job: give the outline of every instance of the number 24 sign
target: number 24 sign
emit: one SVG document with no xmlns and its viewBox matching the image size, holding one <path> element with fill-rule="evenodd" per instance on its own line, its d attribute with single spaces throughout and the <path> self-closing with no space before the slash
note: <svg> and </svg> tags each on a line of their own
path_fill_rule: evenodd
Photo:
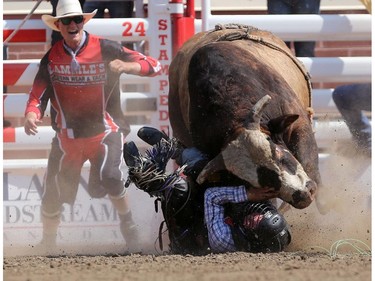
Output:
<svg viewBox="0 0 375 281">
<path fill-rule="evenodd" d="M 137 34 L 133 34 L 132 30 L 133 26 L 132 22 L 124 22 L 122 25 L 125 29 L 122 34 L 123 37 L 130 37 L 136 35 L 142 37 L 144 37 L 146 34 L 145 23 L 143 22 L 138 22 L 133 32 Z"/>
</svg>

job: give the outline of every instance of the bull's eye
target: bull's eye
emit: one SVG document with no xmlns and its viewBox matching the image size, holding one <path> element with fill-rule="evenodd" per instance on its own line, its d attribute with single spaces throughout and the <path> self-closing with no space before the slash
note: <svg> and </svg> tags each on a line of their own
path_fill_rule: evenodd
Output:
<svg viewBox="0 0 375 281">
<path fill-rule="evenodd" d="M 283 150 L 278 147 L 280 146 L 275 146 L 275 156 L 278 161 L 281 161 L 281 159 L 283 156 Z"/>
<path fill-rule="evenodd" d="M 276 145 L 275 152 L 275 158 L 277 162 L 280 169 L 280 170 L 288 172 L 290 174 L 295 174 L 297 170 L 297 166 L 298 162 L 290 152 L 290 151 L 286 149 L 283 147 Z"/>
<path fill-rule="evenodd" d="M 284 170 L 290 174 L 295 175 L 297 170 L 297 162 L 295 158 L 288 152 L 284 152 L 281 158 L 280 159 L 280 167 L 283 171 Z"/>
</svg>

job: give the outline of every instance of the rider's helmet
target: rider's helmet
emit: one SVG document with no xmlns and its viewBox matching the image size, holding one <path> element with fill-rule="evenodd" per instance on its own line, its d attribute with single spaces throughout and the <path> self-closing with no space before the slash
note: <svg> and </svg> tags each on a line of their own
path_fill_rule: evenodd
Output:
<svg viewBox="0 0 375 281">
<path fill-rule="evenodd" d="M 247 202 L 235 208 L 243 208 L 239 214 L 239 219 L 237 223 L 237 233 L 234 233 L 236 243 L 241 249 L 253 252 L 279 252 L 284 250 L 286 246 L 290 244 L 291 240 L 291 235 L 289 227 L 285 219 L 270 202 L 259 202 L 257 203 Z"/>
</svg>

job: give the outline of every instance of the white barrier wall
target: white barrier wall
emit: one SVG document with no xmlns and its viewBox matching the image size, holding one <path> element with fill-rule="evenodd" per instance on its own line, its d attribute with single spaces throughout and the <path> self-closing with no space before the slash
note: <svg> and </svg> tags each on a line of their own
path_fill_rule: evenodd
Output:
<svg viewBox="0 0 375 281">
<path fill-rule="evenodd" d="M 128 250 L 120 233 L 118 216 L 108 198 L 98 199 L 91 198 L 87 192 L 88 172 L 88 165 L 86 164 L 83 170 L 76 201 L 73 206 L 65 204 L 62 216 L 62 223 L 58 233 L 59 254 L 91 254 L 124 253 Z M 28 255 L 37 254 L 33 249 L 37 242 L 41 240 L 42 228 L 40 216 L 40 199 L 42 192 L 42 184 L 45 166 L 41 169 L 37 166 L 44 163 L 39 160 L 35 165 L 35 169 L 22 169 L 18 164 L 16 169 L 4 166 L 3 179 L 3 239 L 4 255 Z M 162 218 L 161 212 L 155 213 L 154 200 L 131 184 L 128 191 L 133 216 L 140 230 L 141 249 L 146 253 L 156 253 L 161 252 L 157 243 L 158 231 Z"/>
</svg>

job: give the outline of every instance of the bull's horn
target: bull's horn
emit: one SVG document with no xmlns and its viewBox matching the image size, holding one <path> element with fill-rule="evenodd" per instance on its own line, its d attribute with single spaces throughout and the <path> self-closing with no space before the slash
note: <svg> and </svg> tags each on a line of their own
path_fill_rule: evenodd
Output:
<svg viewBox="0 0 375 281">
<path fill-rule="evenodd" d="M 249 127 L 252 122 L 256 127 L 257 128 L 259 128 L 260 125 L 260 121 L 262 113 L 265 107 L 269 102 L 271 99 L 272 98 L 268 95 L 266 95 L 260 99 L 253 107 L 250 114 L 248 119 L 246 121 L 246 127 Z"/>
<path fill-rule="evenodd" d="M 221 153 L 218 155 L 208 163 L 200 173 L 197 179 L 197 181 L 199 184 L 203 184 L 206 180 L 211 179 L 209 180 L 216 181 L 212 177 L 216 172 L 221 171 L 226 169 L 225 165 L 224 160 Z"/>
</svg>

